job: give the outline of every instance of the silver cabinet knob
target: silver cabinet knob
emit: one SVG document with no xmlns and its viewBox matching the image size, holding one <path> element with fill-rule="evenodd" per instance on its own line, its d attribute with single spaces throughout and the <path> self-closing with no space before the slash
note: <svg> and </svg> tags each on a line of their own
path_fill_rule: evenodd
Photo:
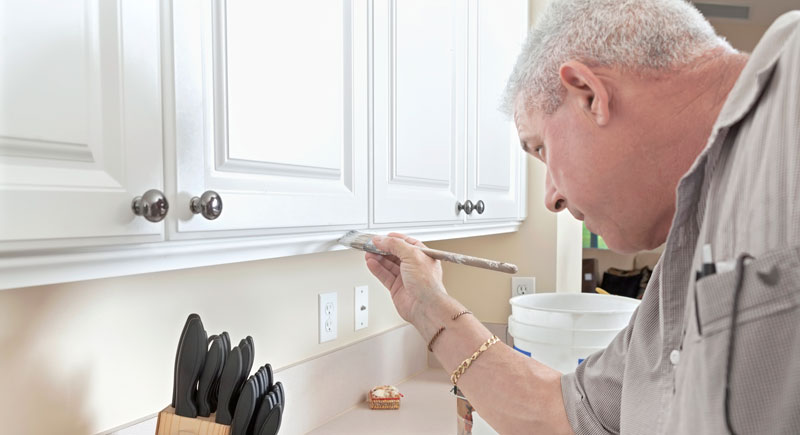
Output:
<svg viewBox="0 0 800 435">
<path fill-rule="evenodd" d="M 459 202 L 457 202 L 457 215 L 461 210 L 465 211 L 467 215 L 470 215 L 474 209 L 474 205 L 473 204 L 470 200 L 466 200 L 463 204 Z"/>
<path fill-rule="evenodd" d="M 476 210 L 478 214 L 482 214 L 485 210 L 485 204 L 482 200 L 478 200 L 476 204 L 475 205 L 475 212 Z"/>
<path fill-rule="evenodd" d="M 168 201 L 162 192 L 156 189 L 152 189 L 145 192 L 142 196 L 138 196 L 134 198 L 131 205 L 133 212 L 136 216 L 142 216 L 150 222 L 161 222 L 167 214 L 169 207 Z"/>
<path fill-rule="evenodd" d="M 223 205 L 221 197 L 217 192 L 210 190 L 205 192 L 199 197 L 193 197 L 190 201 L 190 209 L 193 214 L 202 214 L 203 217 L 209 220 L 213 220 L 219 217 L 222 211 Z"/>
</svg>

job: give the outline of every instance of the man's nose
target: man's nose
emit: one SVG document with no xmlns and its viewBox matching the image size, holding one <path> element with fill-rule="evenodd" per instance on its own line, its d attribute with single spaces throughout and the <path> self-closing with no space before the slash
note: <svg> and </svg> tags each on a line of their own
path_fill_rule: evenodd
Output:
<svg viewBox="0 0 800 435">
<path fill-rule="evenodd" d="M 562 211 L 566 209 L 567 203 L 566 198 L 559 193 L 552 182 L 549 171 L 548 172 L 546 177 L 545 192 L 545 205 L 548 210 L 555 213 Z"/>
</svg>

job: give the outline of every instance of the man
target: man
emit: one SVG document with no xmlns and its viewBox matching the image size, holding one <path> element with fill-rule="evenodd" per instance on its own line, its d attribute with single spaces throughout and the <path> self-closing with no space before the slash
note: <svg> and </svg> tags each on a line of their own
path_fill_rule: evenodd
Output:
<svg viewBox="0 0 800 435">
<path fill-rule="evenodd" d="M 547 165 L 546 206 L 555 213 L 566 209 L 605 239 L 611 248 L 626 253 L 667 244 L 640 306 L 629 324 L 604 351 L 591 355 L 572 373 L 563 375 L 500 344 L 493 345 L 489 331 L 470 314 L 457 316 L 466 308 L 445 293 L 439 264 L 410 247 L 420 242 L 398 234 L 376 238 L 375 245 L 395 255 L 395 259 L 366 254 L 367 266 L 390 291 L 399 314 L 418 329 L 446 370 L 456 372 L 458 385 L 479 413 L 501 433 L 626 433 L 637 434 L 800 433 L 800 95 L 800 12 L 790 12 L 774 22 L 750 57 L 733 50 L 689 3 L 682 0 L 553 0 L 531 32 L 508 85 L 507 106 L 511 108 L 523 148 Z M 697 275 L 704 263 L 716 263 L 717 273 Z"/>
</svg>

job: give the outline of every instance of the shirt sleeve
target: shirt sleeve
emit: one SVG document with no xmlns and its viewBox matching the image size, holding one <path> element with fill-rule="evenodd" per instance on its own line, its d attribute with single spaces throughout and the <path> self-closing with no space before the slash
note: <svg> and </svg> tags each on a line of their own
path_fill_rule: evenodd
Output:
<svg viewBox="0 0 800 435">
<path fill-rule="evenodd" d="M 618 334 L 606 349 L 590 355 L 573 372 L 562 375 L 561 382 L 563 398 L 569 423 L 576 435 L 591 434 L 618 434 L 620 430 L 620 420 L 622 385 L 626 359 L 631 333 L 638 310 L 636 309 L 627 327 Z"/>
</svg>

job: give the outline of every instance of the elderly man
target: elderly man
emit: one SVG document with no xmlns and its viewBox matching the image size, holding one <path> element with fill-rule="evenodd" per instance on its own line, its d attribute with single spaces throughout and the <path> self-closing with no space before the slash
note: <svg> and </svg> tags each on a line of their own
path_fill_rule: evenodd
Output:
<svg viewBox="0 0 800 435">
<path fill-rule="evenodd" d="M 443 289 L 440 265 L 409 246 L 420 242 L 398 234 L 374 240 L 377 247 L 395 254 L 396 259 L 366 254 L 366 265 L 390 291 L 399 314 L 414 325 L 430 344 L 439 360 L 481 415 L 501 433 L 624 433 L 639 434 L 800 433 L 800 93 L 800 12 L 787 13 L 773 24 L 750 56 L 736 52 L 689 3 L 682 0 L 554 0 L 533 28 L 508 84 L 507 103 L 513 114 L 523 149 L 547 165 L 546 206 L 554 212 L 568 210 L 617 251 L 631 252 L 667 243 L 641 304 L 630 323 L 604 351 L 589 356 L 573 373 L 561 374 L 494 341 L 490 332 Z"/>
</svg>

